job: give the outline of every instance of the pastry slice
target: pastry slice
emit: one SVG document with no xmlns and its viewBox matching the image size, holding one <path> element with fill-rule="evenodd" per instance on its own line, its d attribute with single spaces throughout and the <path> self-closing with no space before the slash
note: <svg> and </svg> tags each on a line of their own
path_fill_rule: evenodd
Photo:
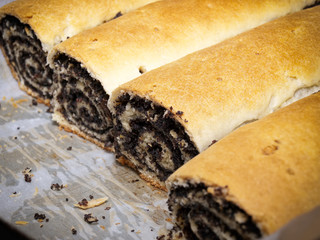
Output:
<svg viewBox="0 0 320 240">
<path fill-rule="evenodd" d="M 49 55 L 49 61 L 56 74 L 56 89 L 53 100 L 54 110 L 53 118 L 60 126 L 85 138 L 108 150 L 113 151 L 112 118 L 107 103 L 112 91 L 120 85 L 133 79 L 150 70 L 177 59 L 192 52 L 209 46 L 278 17 L 301 9 L 316 1 L 310 0 L 271 0 L 265 1 L 237 0 L 233 1 L 225 0 L 169 0 L 155 2 L 127 14 L 119 18 L 79 34 L 56 46 Z"/>
<path fill-rule="evenodd" d="M 29 0 L 17 0 L 6 5 L 0 8 L 0 46 L 14 77 L 18 82 L 21 89 L 45 104 L 49 105 L 52 98 L 53 90 L 53 72 L 49 67 L 46 60 L 48 52 L 57 44 L 78 33 L 86 29 L 91 28 L 140 6 L 153 1 L 149 0 L 122 0 L 118 1 L 112 0 Z"/>
<path fill-rule="evenodd" d="M 211 47 L 199 51 L 142 75 L 134 80 L 122 85 L 113 92 L 109 104 L 114 116 L 115 151 L 119 160 L 137 169 L 141 176 L 155 185 L 165 188 L 164 182 L 176 169 L 220 139 L 240 126 L 261 118 L 288 104 L 312 93 L 320 89 L 320 6 L 318 6 L 283 17 L 268 23 Z"/>
<path fill-rule="evenodd" d="M 173 214 L 174 224 L 178 225 L 184 234 L 185 239 L 257 239 L 272 234 L 297 216 L 305 213 L 320 205 L 320 91 L 277 111 L 253 123 L 248 124 L 236 130 L 200 154 L 176 171 L 167 181 L 169 192 L 168 205 Z"/>
</svg>

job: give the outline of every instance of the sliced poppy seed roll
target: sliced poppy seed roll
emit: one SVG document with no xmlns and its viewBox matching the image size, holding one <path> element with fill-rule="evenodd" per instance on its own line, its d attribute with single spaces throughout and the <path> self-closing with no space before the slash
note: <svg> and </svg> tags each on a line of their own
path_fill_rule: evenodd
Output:
<svg viewBox="0 0 320 240">
<path fill-rule="evenodd" d="M 151 100 L 127 93 L 120 96 L 117 100 L 118 104 L 115 108 L 116 115 L 115 122 L 114 133 L 117 139 L 115 142 L 115 147 L 118 159 L 122 164 L 126 164 L 134 168 L 141 174 L 140 176 L 154 185 L 165 190 L 163 183 L 174 171 L 190 159 L 197 155 L 199 152 L 195 145 L 186 132 L 184 127 L 174 117 L 180 117 L 184 113 L 179 111 L 174 112 L 172 108 L 167 109 L 159 104 L 155 104 Z"/>
<path fill-rule="evenodd" d="M 176 171 L 167 181 L 169 192 L 168 206 L 173 216 L 173 221 L 183 232 L 185 239 L 257 239 L 273 233 L 298 216 L 308 212 L 320 205 L 320 91 L 285 107 L 253 123 L 248 124 L 239 128 L 200 154 Z"/>
<path fill-rule="evenodd" d="M 3 52 L 5 55 L 11 68 L 13 76 L 17 79 L 21 88 L 33 96 L 39 96 L 40 101 L 48 104 L 50 103 L 46 100 L 52 98 L 52 84 L 53 82 L 52 71 L 46 64 L 46 53 L 44 52 L 40 41 L 29 25 L 22 23 L 18 18 L 8 15 L 2 19 L 0 23 L 0 33 L 1 31 L 0 42 L 4 50 Z"/>
<path fill-rule="evenodd" d="M 240 126 L 263 117 L 288 104 L 312 93 L 320 89 L 320 50 L 319 46 L 320 36 L 320 6 L 289 15 L 270 22 L 213 46 L 193 53 L 185 57 L 144 74 L 140 77 L 122 85 L 113 92 L 108 104 L 115 118 L 115 148 L 117 156 L 122 161 L 134 166 L 143 177 L 155 185 L 164 187 L 164 180 L 178 168 L 194 156 L 208 147 Z"/>
<path fill-rule="evenodd" d="M 48 105 L 53 94 L 53 72 L 47 64 L 47 56 L 53 46 L 86 29 L 91 28 L 133 9 L 153 1 L 149 0 L 141 0 L 137 1 L 127 0 L 116 1 L 112 0 L 44 0 L 40 1 L 36 0 L 17 0 L 6 5 L 0 8 L 0 46 L 14 77 L 18 81 L 20 88 L 40 101 Z"/>
<path fill-rule="evenodd" d="M 104 90 L 100 82 L 94 78 L 82 67 L 80 63 L 64 54 L 60 54 L 56 61 L 60 67 L 56 71 L 56 77 L 59 84 L 56 85 L 56 92 L 58 93 L 55 99 L 55 106 L 59 106 L 59 124 L 65 127 L 63 128 L 70 132 L 74 132 L 103 148 L 110 151 L 113 151 L 113 136 L 111 130 L 113 126 L 111 114 L 107 105 L 109 95 Z M 56 117 L 54 114 L 54 118 L 56 121 Z"/>
<path fill-rule="evenodd" d="M 204 0 L 170 0 L 152 3 L 129 13 L 119 18 L 79 34 L 56 46 L 49 55 L 48 60 L 57 76 L 55 96 L 53 100 L 54 110 L 53 118 L 61 126 L 107 149 L 112 151 L 112 135 L 109 130 L 112 126 L 108 110 L 105 105 L 112 91 L 120 85 L 133 79 L 150 70 L 177 59 L 196 50 L 204 48 L 280 16 L 297 11 L 315 1 L 291 0 L 252 1 L 248 0 L 224 1 Z M 174 168 L 181 164 L 177 162 Z"/>
</svg>

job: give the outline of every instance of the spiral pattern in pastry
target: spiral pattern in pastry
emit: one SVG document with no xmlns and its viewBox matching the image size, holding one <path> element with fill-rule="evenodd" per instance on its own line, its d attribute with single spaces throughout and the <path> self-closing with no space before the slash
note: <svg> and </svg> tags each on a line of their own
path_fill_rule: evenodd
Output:
<svg viewBox="0 0 320 240">
<path fill-rule="evenodd" d="M 118 158 L 123 157 L 131 163 L 128 164 L 134 166 L 143 178 L 160 187 L 164 187 L 164 182 L 173 172 L 187 161 L 199 153 L 179 122 L 175 120 L 173 111 L 158 105 L 147 99 L 142 98 L 138 96 L 126 93 L 117 98 L 117 105 L 115 108 L 116 113 L 114 122 L 115 122 L 114 132 L 115 138 L 115 150 Z"/>
<path fill-rule="evenodd" d="M 52 71 L 46 63 L 47 53 L 42 48 L 41 43 L 34 32 L 29 25 L 21 23 L 20 20 L 12 16 L 8 15 L 2 19 L 0 23 L 0 43 L 4 50 L 7 59 L 12 69 L 16 74 L 21 88 L 29 93 L 33 96 L 49 102 L 52 97 L 52 86 L 53 84 Z"/>
<path fill-rule="evenodd" d="M 86 69 L 82 68 L 80 63 L 64 54 L 59 54 L 55 60 L 55 90 L 53 104 L 54 108 L 54 112 L 59 112 L 68 123 L 70 126 L 74 126 L 79 129 L 78 134 L 90 140 L 94 139 L 94 142 L 103 147 L 109 150 L 111 150 L 113 142 L 113 137 L 111 133 L 112 125 L 112 120 L 110 112 L 107 106 L 109 96 L 105 92 L 100 82 L 90 76 Z"/>
<path fill-rule="evenodd" d="M 182 185 L 175 186 L 170 189 L 168 204 L 169 208 L 172 213 L 176 223 L 182 231 L 186 239 L 228 239 L 232 240 L 247 239 L 257 239 L 262 237 L 261 231 L 252 218 L 243 210 L 233 203 L 225 199 L 225 197 L 228 193 L 228 186 L 220 187 L 209 187 L 201 183 L 193 184 L 187 182 Z"/>
</svg>

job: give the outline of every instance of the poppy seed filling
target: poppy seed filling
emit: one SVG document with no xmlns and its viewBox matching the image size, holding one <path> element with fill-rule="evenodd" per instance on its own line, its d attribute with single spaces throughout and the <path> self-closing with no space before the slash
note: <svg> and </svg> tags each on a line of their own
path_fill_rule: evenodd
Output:
<svg viewBox="0 0 320 240">
<path fill-rule="evenodd" d="M 55 57 L 54 64 L 55 68 L 54 83 L 55 86 L 54 99 L 53 103 L 55 112 L 60 112 L 68 123 L 75 126 L 87 135 L 101 143 L 106 147 L 112 146 L 113 142 L 113 137 L 111 131 L 113 126 L 112 121 L 111 114 L 107 106 L 109 96 L 104 90 L 100 82 L 92 77 L 90 75 L 75 59 L 69 57 L 64 54 L 60 54 Z"/>
<path fill-rule="evenodd" d="M 174 119 L 174 113 L 157 104 L 147 99 L 142 98 L 138 96 L 126 93 L 118 97 L 117 102 L 114 122 L 115 150 L 118 157 L 123 156 L 130 161 L 141 174 L 149 176 L 159 182 L 163 182 L 178 168 L 193 157 L 198 154 L 197 150 L 182 126 L 178 121 Z"/>
<path fill-rule="evenodd" d="M 39 40 L 34 32 L 29 25 L 21 23 L 18 18 L 8 15 L 0 21 L 0 43 L 2 46 L 10 64 L 16 73 L 18 77 L 21 86 L 24 86 L 31 90 L 34 94 L 44 99 L 52 99 L 52 88 L 53 82 L 52 75 L 52 71 L 46 63 L 47 53 L 43 51 L 40 40 Z"/>
<path fill-rule="evenodd" d="M 262 233 L 251 217 L 246 212 L 230 201 L 226 200 L 226 198 L 228 187 L 208 187 L 201 183 L 197 184 L 193 184 L 188 181 L 186 184 L 175 186 L 173 186 L 170 190 L 168 202 L 169 209 L 172 213 L 176 223 L 183 232 L 186 239 L 228 239 L 232 240 L 239 239 L 257 239 L 262 237 Z"/>
</svg>

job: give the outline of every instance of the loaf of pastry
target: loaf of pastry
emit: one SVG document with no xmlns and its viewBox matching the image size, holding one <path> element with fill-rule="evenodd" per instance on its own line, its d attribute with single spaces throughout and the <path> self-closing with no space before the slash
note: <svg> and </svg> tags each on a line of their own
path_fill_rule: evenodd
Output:
<svg viewBox="0 0 320 240">
<path fill-rule="evenodd" d="M 53 84 L 52 70 L 48 67 L 46 59 L 48 53 L 55 45 L 84 30 L 93 27 L 152 1 L 152 0 L 62 0 L 17 0 L 6 5 L 0 8 L 0 46 L 14 77 L 18 81 L 20 88 L 44 103 L 49 104 L 52 94 L 52 82 Z"/>
<path fill-rule="evenodd" d="M 169 192 L 168 205 L 173 214 L 174 221 L 182 230 L 186 239 L 256 239 L 273 233 L 294 218 L 320 205 L 320 91 L 289 105 L 255 122 L 241 127 L 222 139 L 177 170 L 167 181 Z"/>
<path fill-rule="evenodd" d="M 194 51 L 211 45 L 275 18 L 300 9 L 315 2 L 311 0 L 266 0 L 262 1 L 244 0 L 236 0 L 232 1 L 226 0 L 168 0 L 152 3 L 110 22 L 84 32 L 56 46 L 50 54 L 48 59 L 57 76 L 57 85 L 53 102 L 54 108 L 53 118 L 61 126 L 111 151 L 113 147 L 113 137 L 111 133 L 112 125 L 112 118 L 107 105 L 108 99 L 112 91 L 121 84 L 133 79 L 150 70 L 177 59 Z"/>
<path fill-rule="evenodd" d="M 320 5 L 277 19 L 208 48 L 201 50 L 142 75 L 142 76 L 120 86 L 113 93 L 109 103 L 109 107 L 114 115 L 114 123 L 115 149 L 118 159 L 136 168 L 142 177 L 154 184 L 165 188 L 164 181 L 180 166 L 241 125 L 254 121 L 300 98 L 320 89 Z"/>
</svg>

